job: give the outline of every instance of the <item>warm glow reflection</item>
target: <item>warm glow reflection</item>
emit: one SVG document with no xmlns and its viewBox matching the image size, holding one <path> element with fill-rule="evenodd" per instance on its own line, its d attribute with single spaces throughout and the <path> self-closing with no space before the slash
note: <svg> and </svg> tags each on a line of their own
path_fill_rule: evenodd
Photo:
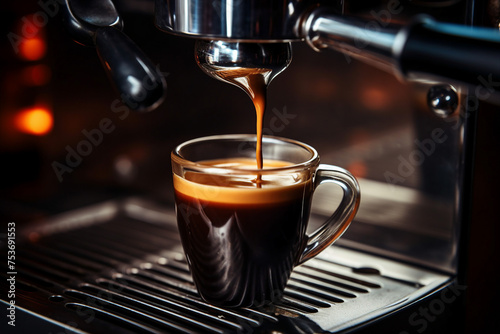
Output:
<svg viewBox="0 0 500 334">
<path fill-rule="evenodd" d="M 20 56 L 25 59 L 31 61 L 39 60 L 45 55 L 46 49 L 46 44 L 41 38 L 35 37 L 33 38 L 26 38 L 21 42 L 19 52 L 20 50 Z"/>
<path fill-rule="evenodd" d="M 51 113 L 48 109 L 39 107 L 33 107 L 35 108 L 26 109 L 19 112 L 16 116 L 15 121 L 15 125 L 18 130 L 25 133 L 37 135 L 44 135 L 51 131 L 53 124 L 53 118 Z"/>
<path fill-rule="evenodd" d="M 27 67 L 22 70 L 22 75 L 23 83 L 30 86 L 41 86 L 46 84 L 49 82 L 51 75 L 51 70 L 47 65 L 39 64 L 40 65 L 35 65 Z"/>
<path fill-rule="evenodd" d="M 361 101 L 366 108 L 370 110 L 377 111 L 383 111 L 388 109 L 391 101 L 389 96 L 385 90 L 374 87 L 370 87 L 362 90 L 361 95 Z"/>
<path fill-rule="evenodd" d="M 347 168 L 354 176 L 358 178 L 362 178 L 366 177 L 368 172 L 368 168 L 365 162 L 361 161 L 352 161 L 347 167 Z"/>
</svg>

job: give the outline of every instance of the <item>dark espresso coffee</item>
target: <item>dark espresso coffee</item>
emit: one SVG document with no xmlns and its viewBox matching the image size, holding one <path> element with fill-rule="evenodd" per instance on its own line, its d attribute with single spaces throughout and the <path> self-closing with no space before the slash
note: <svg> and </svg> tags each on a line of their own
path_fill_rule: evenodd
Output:
<svg viewBox="0 0 500 334">
<path fill-rule="evenodd" d="M 282 292 L 300 253 L 303 250 L 306 226 L 309 215 L 312 190 L 312 183 L 309 175 L 300 173 L 272 174 L 261 173 L 260 185 L 256 186 L 255 177 L 259 170 L 255 168 L 255 161 L 251 159 L 229 159 L 208 162 L 204 160 L 203 165 L 223 166 L 239 169 L 254 169 L 241 175 L 216 175 L 187 172 L 182 178 L 174 174 L 174 185 L 176 197 L 177 219 L 182 242 L 194 281 L 202 298 L 211 303 L 222 306 L 240 306 L 261 305 L 281 299 Z M 263 165 L 267 168 L 282 167 L 290 164 L 285 162 L 265 160 Z"/>
</svg>

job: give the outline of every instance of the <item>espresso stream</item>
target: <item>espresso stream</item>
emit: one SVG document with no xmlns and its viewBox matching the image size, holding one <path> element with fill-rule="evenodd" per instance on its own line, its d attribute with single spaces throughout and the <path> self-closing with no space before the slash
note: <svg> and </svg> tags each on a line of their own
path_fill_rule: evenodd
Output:
<svg viewBox="0 0 500 334">
<path fill-rule="evenodd" d="M 211 70 L 212 74 L 217 76 L 224 81 L 234 84 L 244 90 L 251 98 L 255 108 L 256 114 L 256 133 L 257 137 L 256 154 L 256 161 L 258 170 L 263 168 L 262 144 L 263 128 L 263 120 L 266 107 L 267 97 L 267 80 L 273 71 L 271 69 L 259 68 L 248 68 L 234 67 L 236 68 Z M 260 173 L 258 175 L 256 181 L 257 186 L 260 187 L 261 179 Z"/>
</svg>

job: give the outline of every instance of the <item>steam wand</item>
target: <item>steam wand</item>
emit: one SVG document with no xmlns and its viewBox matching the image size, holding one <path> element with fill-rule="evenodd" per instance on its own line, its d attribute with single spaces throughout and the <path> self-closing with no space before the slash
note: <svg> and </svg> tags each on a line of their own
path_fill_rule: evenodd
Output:
<svg viewBox="0 0 500 334">
<path fill-rule="evenodd" d="M 368 29 L 373 22 L 342 16 L 321 8 L 317 8 L 309 14 L 300 27 L 300 34 L 314 50 L 333 49 L 394 73 L 398 77 L 409 80 L 435 82 L 450 82 L 475 87 L 483 85 L 492 93 L 500 91 L 500 31 L 496 29 L 437 22 L 429 16 L 421 15 L 414 18 L 407 26 L 380 26 L 375 29 Z"/>
</svg>

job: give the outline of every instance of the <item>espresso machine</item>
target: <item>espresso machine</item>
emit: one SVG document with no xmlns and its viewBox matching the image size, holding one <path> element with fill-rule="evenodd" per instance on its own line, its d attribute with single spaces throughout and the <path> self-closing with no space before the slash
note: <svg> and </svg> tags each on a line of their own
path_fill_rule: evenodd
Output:
<svg viewBox="0 0 500 334">
<path fill-rule="evenodd" d="M 16 258 L 2 273 L 2 308 L 7 311 L 0 328 L 18 332 L 123 333 L 458 333 L 486 332 L 494 325 L 499 293 L 495 287 L 498 263 L 496 203 L 500 184 L 495 168 L 497 164 L 500 72 L 500 2 L 465 0 L 426 1 L 394 0 L 366 1 L 330 0 L 248 1 L 240 0 L 190 1 L 170 0 L 62 1 L 34 3 L 28 10 L 12 8 L 22 28 L 10 31 L 21 37 L 27 21 L 36 24 L 47 42 L 47 55 L 37 61 L 53 71 L 46 85 L 21 92 L 24 99 L 40 93 L 48 100 L 55 123 L 50 133 L 28 138 L 26 134 L 1 136 L 3 161 L 18 161 L 18 167 L 9 168 L 11 179 L 2 186 L 2 218 L 15 224 L 4 227 L 1 248 Z M 299 139 L 317 148 L 324 162 L 346 167 L 359 179 L 362 200 L 355 220 L 341 239 L 317 257 L 294 270 L 281 303 L 258 308 L 222 309 L 203 302 L 196 293 L 179 241 L 173 207 L 168 155 L 175 144 L 200 135 L 256 131 L 250 99 L 239 89 L 205 75 L 206 68 L 264 67 L 272 67 L 277 74 L 269 85 L 264 134 Z M 313 203 L 311 229 L 330 213 L 333 199 L 340 195 L 330 189 L 318 190 Z M 4 90 L 3 124 L 16 112 L 14 97 L 20 89 Z M 5 88 L 13 85 L 6 73 L 1 81 Z M 17 71 L 28 62 L 15 62 Z"/>
</svg>

